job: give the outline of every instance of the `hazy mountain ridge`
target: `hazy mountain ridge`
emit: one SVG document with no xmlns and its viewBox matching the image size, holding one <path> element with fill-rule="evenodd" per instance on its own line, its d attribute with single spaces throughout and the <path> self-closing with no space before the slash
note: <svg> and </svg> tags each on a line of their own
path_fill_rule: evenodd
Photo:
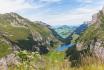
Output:
<svg viewBox="0 0 104 70">
<path fill-rule="evenodd" d="M 66 38 L 77 28 L 77 26 L 73 26 L 64 25 L 54 28 L 55 30 L 61 37 Z"/>
</svg>

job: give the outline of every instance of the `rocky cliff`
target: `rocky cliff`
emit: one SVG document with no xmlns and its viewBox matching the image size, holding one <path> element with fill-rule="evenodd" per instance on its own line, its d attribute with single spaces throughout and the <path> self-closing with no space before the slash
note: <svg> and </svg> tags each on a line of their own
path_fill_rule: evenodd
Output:
<svg viewBox="0 0 104 70">
<path fill-rule="evenodd" d="M 96 14 L 92 17 L 91 25 L 85 30 L 86 31 L 82 33 L 77 42 L 77 43 L 76 47 L 78 51 L 81 51 L 86 49 L 91 53 L 92 53 L 98 57 L 101 57 L 99 58 L 104 59 L 104 55 L 103 57 L 104 53 L 104 9 L 101 10 Z"/>
</svg>

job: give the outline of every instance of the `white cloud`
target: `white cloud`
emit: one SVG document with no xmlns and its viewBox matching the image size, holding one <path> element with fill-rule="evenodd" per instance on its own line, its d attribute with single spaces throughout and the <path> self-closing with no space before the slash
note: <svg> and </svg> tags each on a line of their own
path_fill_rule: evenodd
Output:
<svg viewBox="0 0 104 70">
<path fill-rule="evenodd" d="M 60 12 L 60 13 L 53 15 L 48 15 L 47 17 L 45 13 L 44 15 L 43 13 L 42 18 L 40 18 L 41 20 L 48 23 L 52 25 L 58 25 L 63 24 L 76 25 L 81 24 L 85 21 L 91 21 L 92 17 L 92 15 L 97 13 L 97 11 L 98 13 L 100 9 L 101 10 L 104 4 L 104 0 L 101 0 L 96 2 L 89 4 L 91 5 L 85 4 L 85 6 L 79 8 L 75 8 L 75 9 L 64 12 Z M 93 0 L 85 0 L 88 1 L 95 1 Z M 40 17 L 37 18 L 36 17 L 37 21 L 39 18 Z"/>
<path fill-rule="evenodd" d="M 96 0 L 78 0 L 79 2 L 90 3 L 94 2 Z"/>
<path fill-rule="evenodd" d="M 34 9 L 32 10 L 37 9 L 41 7 L 45 6 L 45 4 L 41 4 L 43 3 L 39 4 L 36 2 L 33 3 L 33 5 L 28 2 L 32 2 L 32 0 L 0 0 L 0 13 L 14 12 L 16 12 L 21 11 L 21 12 L 26 9 Z"/>
<path fill-rule="evenodd" d="M 46 2 L 60 2 L 62 0 L 41 0 L 39 1 Z"/>
<path fill-rule="evenodd" d="M 95 2 L 95 4 L 92 3 L 96 0 L 78 0 L 78 1 L 86 3 L 91 3 L 91 5 L 88 4 L 83 7 L 77 8 L 72 9 L 74 10 L 70 9 L 69 11 L 62 12 L 64 11 L 62 11 L 58 13 L 53 15 L 51 13 L 53 12 L 49 12 L 49 9 L 48 11 L 46 7 L 45 9 L 42 7 L 45 7 L 52 3 L 56 3 L 57 1 L 57 3 L 63 0 L 0 0 L 0 13 L 12 12 L 16 12 L 20 11 L 18 12 L 23 14 L 20 15 L 26 15 L 24 16 L 33 20 L 40 20 L 49 24 L 53 25 L 57 24 L 55 25 L 62 24 L 69 24 L 69 25 L 73 23 L 78 24 L 80 24 L 84 22 L 85 21 L 91 20 L 91 16 L 95 13 L 99 11 L 99 8 L 100 10 L 104 2 L 104 0 L 102 0 Z M 29 15 L 31 14 L 30 12 L 30 8 L 32 12 L 34 10 L 35 10 L 33 15 Z M 28 14 L 26 13 L 28 9 L 28 12 L 29 10 Z M 27 14 L 24 14 L 25 13 Z"/>
<path fill-rule="evenodd" d="M 12 12 L 16 12 L 15 11 L 27 8 L 31 8 L 33 7 L 29 4 L 24 2 L 26 1 L 24 0 L 0 0 L 0 13 Z"/>
<path fill-rule="evenodd" d="M 0 13 L 14 12 L 16 12 L 26 9 L 34 9 L 32 10 L 37 9 L 38 9 L 42 7 L 49 5 L 47 4 L 58 2 L 62 0 L 0 0 Z"/>
<path fill-rule="evenodd" d="M 98 7 L 93 8 L 81 7 L 82 8 L 78 8 L 70 11 L 70 10 L 65 12 L 54 15 L 49 15 L 48 13 L 46 14 L 43 13 L 40 17 L 40 15 L 38 16 L 33 17 L 35 16 L 31 17 L 36 20 L 40 20 L 45 22 L 51 25 L 58 25 L 63 24 L 61 25 L 65 24 L 69 25 L 73 25 L 78 24 L 76 25 L 81 24 L 85 21 L 90 21 L 92 17 L 92 15 L 98 12 L 100 8 L 99 7 L 97 8 Z"/>
<path fill-rule="evenodd" d="M 74 10 L 71 9 L 70 11 L 70 8 L 68 12 L 68 10 L 64 12 L 59 12 L 59 13 L 52 15 L 54 14 L 50 14 L 53 12 L 44 12 L 44 9 L 43 11 L 41 10 L 40 9 L 41 15 L 30 16 L 31 19 L 33 20 L 37 20 L 45 22 L 51 25 L 60 25 L 61 23 L 61 25 L 65 24 L 72 25 L 76 25 L 81 24 L 85 21 L 90 21 L 92 19 L 92 15 L 96 13 L 102 8 L 104 1 L 102 0 L 100 1 L 98 1 L 94 3 L 92 3 L 89 5 L 90 4 L 85 4 L 85 6 L 73 9 Z M 82 1 L 89 2 L 96 1 L 94 0 L 84 0 Z"/>
</svg>

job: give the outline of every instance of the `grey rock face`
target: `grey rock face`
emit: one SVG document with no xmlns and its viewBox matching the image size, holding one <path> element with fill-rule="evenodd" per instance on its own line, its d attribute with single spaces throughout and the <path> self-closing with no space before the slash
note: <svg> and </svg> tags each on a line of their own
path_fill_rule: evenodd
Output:
<svg viewBox="0 0 104 70">
<path fill-rule="evenodd" d="M 0 70 L 8 70 L 8 65 L 14 64 L 15 65 L 19 63 L 18 59 L 19 61 L 18 57 L 15 56 L 15 54 L 11 54 L 9 55 L 8 55 L 0 59 Z"/>
<path fill-rule="evenodd" d="M 103 44 L 104 46 L 104 41 L 102 41 L 98 39 L 99 40 L 94 41 L 96 40 L 92 40 L 90 44 L 88 46 L 88 43 L 85 47 L 84 44 L 84 43 L 77 44 L 76 47 L 78 51 L 81 51 L 85 49 L 89 49 L 90 53 L 91 53 L 95 56 L 101 59 L 102 60 L 104 60 L 104 49 Z M 84 45 L 84 49 L 83 47 Z"/>
<path fill-rule="evenodd" d="M 93 47 L 94 48 L 90 50 L 92 50 L 92 53 L 95 53 L 93 54 L 102 60 L 104 60 L 104 47 L 101 45 L 103 45 L 103 41 L 97 40 L 94 45 L 93 45 L 89 47 Z"/>
</svg>

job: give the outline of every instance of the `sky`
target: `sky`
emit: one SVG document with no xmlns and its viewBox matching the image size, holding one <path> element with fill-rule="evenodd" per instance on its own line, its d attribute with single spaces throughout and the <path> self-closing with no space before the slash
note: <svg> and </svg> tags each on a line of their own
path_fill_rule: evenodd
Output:
<svg viewBox="0 0 104 70">
<path fill-rule="evenodd" d="M 41 21 L 46 23 L 50 25 L 78 25 L 83 24 L 84 21 L 90 21 L 92 17 L 92 15 L 96 13 L 100 10 L 101 10 L 104 5 L 104 0 L 0 0 L 0 13 L 4 13 L 15 12 L 26 18 L 30 19 L 32 21 Z"/>
</svg>

